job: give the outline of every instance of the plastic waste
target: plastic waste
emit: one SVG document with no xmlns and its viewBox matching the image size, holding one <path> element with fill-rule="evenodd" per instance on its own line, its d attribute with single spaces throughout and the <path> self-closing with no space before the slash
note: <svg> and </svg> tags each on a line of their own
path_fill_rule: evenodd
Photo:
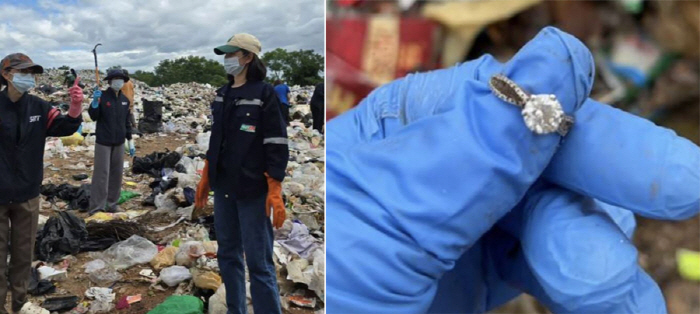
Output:
<svg viewBox="0 0 700 314">
<path fill-rule="evenodd" d="M 67 279 L 67 271 L 65 270 L 59 270 L 55 269 L 52 267 L 45 266 L 41 266 L 36 269 L 39 273 L 40 277 L 41 280 L 58 281 L 63 281 Z"/>
<path fill-rule="evenodd" d="M 73 255 L 79 253 L 81 241 L 87 238 L 87 232 L 84 222 L 79 218 L 68 212 L 59 212 L 57 216 L 52 217 L 47 221 L 42 230 L 38 233 L 35 247 L 38 260 L 50 262 L 56 262 L 66 255 Z"/>
<path fill-rule="evenodd" d="M 128 191 L 122 190 L 120 194 L 120 197 L 118 201 L 118 204 L 122 204 L 129 200 L 134 198 L 140 196 L 141 194 L 131 191 Z"/>
<path fill-rule="evenodd" d="M 104 252 L 104 258 L 106 262 L 116 269 L 124 269 L 139 264 L 149 263 L 158 252 L 157 246 L 148 240 L 138 235 L 133 235 L 126 240 L 115 244 Z"/>
<path fill-rule="evenodd" d="M 19 313 L 20 314 L 49 314 L 51 313 L 47 310 L 37 305 L 30 302 L 26 302 L 21 309 Z"/>
<path fill-rule="evenodd" d="M 690 280 L 696 281 L 700 281 L 700 252 L 697 252 L 685 249 L 679 249 L 676 253 L 676 259 L 678 264 L 678 268 L 679 272 L 683 278 Z"/>
<path fill-rule="evenodd" d="M 122 275 L 117 272 L 117 271 L 110 267 L 106 267 L 99 270 L 90 273 L 88 277 L 92 282 L 100 286 L 110 286 L 116 282 L 122 279 Z"/>
<path fill-rule="evenodd" d="M 110 312 L 114 307 L 113 302 L 116 296 L 111 288 L 96 287 L 92 287 L 85 291 L 85 296 L 90 299 L 95 300 L 90 303 L 90 313 L 97 313 Z"/>
<path fill-rule="evenodd" d="M 91 261 L 83 265 L 83 268 L 85 268 L 85 273 L 89 274 L 100 270 L 106 267 L 107 266 L 105 262 L 104 261 L 100 259 L 96 259 L 96 260 Z"/>
<path fill-rule="evenodd" d="M 160 273 L 159 279 L 167 285 L 173 287 L 177 285 L 181 282 L 193 278 L 188 268 L 181 266 L 171 266 L 163 269 Z"/>
<path fill-rule="evenodd" d="M 169 297 L 162 303 L 152 310 L 147 313 L 150 314 L 170 314 L 174 313 L 183 314 L 199 314 L 203 313 L 204 306 L 202 301 L 196 297 L 187 295 L 182 295 L 178 296 L 174 295 Z"/>
<path fill-rule="evenodd" d="M 82 144 L 84 137 L 80 134 L 76 132 L 72 135 L 71 136 L 61 137 L 61 141 L 64 146 L 76 146 Z"/>
<path fill-rule="evenodd" d="M 59 297 L 47 299 L 43 302 L 42 307 L 49 311 L 62 311 L 69 310 L 77 306 L 79 298 L 76 296 L 67 296 L 65 297 Z"/>
<path fill-rule="evenodd" d="M 175 257 L 176 264 L 182 266 L 193 267 L 194 263 L 198 258 L 206 253 L 206 250 L 201 242 L 193 241 L 189 241 L 180 245 L 179 249 Z"/>
<path fill-rule="evenodd" d="M 56 288 L 53 283 L 47 280 L 40 280 L 40 276 L 38 270 L 35 268 L 31 268 L 31 275 L 28 291 L 30 295 L 37 296 L 48 294 L 54 292 Z"/>
<path fill-rule="evenodd" d="M 228 314 L 228 309 L 226 301 L 226 292 L 225 285 L 221 285 L 217 290 L 216 293 L 209 298 L 208 307 L 208 314 Z"/>
<path fill-rule="evenodd" d="M 205 152 L 208 150 L 210 141 L 211 133 L 212 132 L 206 132 L 204 133 L 199 133 L 196 137 L 196 142 L 199 147 L 200 150 Z"/>
<path fill-rule="evenodd" d="M 222 278 L 217 274 L 211 271 L 205 271 L 197 269 L 192 269 L 192 275 L 195 286 L 204 289 L 217 290 L 222 284 Z"/>
<path fill-rule="evenodd" d="M 175 264 L 175 254 L 178 252 L 179 248 L 173 246 L 169 246 L 158 252 L 150 262 L 154 269 L 159 270 L 165 267 L 171 266 Z"/>
</svg>

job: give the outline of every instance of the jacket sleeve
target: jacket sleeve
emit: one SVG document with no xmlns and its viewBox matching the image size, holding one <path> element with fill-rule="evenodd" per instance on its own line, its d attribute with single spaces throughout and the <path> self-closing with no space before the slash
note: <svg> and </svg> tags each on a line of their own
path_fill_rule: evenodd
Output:
<svg viewBox="0 0 700 314">
<path fill-rule="evenodd" d="M 131 128 L 130 117 L 131 111 L 128 110 L 126 116 L 125 122 L 126 134 L 126 138 L 127 140 L 131 140 L 132 139 Z M 127 101 L 130 101 L 128 98 L 127 99 Z"/>
<path fill-rule="evenodd" d="M 268 85 L 265 89 L 263 101 L 263 134 L 264 138 L 263 143 L 265 148 L 267 169 L 267 173 L 273 178 L 279 181 L 283 181 L 289 157 L 288 143 L 286 125 L 282 115 L 280 102 L 272 87 Z"/>
<path fill-rule="evenodd" d="M 75 133 L 78 129 L 82 123 L 82 115 L 78 116 L 77 118 L 73 118 L 67 115 L 61 114 L 60 110 L 52 107 L 47 103 L 42 100 L 44 106 L 48 107 L 47 122 L 46 126 L 47 130 L 46 134 L 47 136 L 58 137 L 69 136 Z"/>
</svg>

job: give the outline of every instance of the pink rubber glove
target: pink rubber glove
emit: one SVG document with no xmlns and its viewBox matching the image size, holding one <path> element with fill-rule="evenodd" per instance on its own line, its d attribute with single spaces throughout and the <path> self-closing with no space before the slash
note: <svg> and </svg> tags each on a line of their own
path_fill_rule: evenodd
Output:
<svg viewBox="0 0 700 314">
<path fill-rule="evenodd" d="M 79 85 L 80 78 L 77 76 L 73 86 L 68 90 L 70 95 L 70 107 L 68 113 L 69 117 L 75 118 L 79 117 L 82 113 L 82 102 L 84 98 L 83 92 Z"/>
</svg>

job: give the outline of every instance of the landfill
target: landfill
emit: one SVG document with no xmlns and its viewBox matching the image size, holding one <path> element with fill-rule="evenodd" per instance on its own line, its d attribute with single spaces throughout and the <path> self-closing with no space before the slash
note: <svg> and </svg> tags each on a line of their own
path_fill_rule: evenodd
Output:
<svg viewBox="0 0 700 314">
<path fill-rule="evenodd" d="M 135 85 L 135 110 L 138 127 L 134 130 L 137 154 L 134 158 L 126 157 L 119 212 L 88 213 L 90 183 L 94 164 L 95 123 L 84 113 L 84 122 L 78 133 L 64 138 L 46 138 L 41 208 L 29 301 L 21 313 L 174 313 L 226 313 L 225 292 L 218 264 L 216 234 L 213 228 L 213 195 L 203 211 L 194 212 L 194 196 L 203 168 L 210 135 L 211 119 L 210 105 L 217 87 L 198 83 L 182 83 L 153 87 L 132 78 Z M 274 259 L 284 314 L 324 312 L 325 279 L 324 218 L 325 171 L 324 136 L 311 128 L 311 116 L 308 103 L 313 92 L 313 86 L 292 86 L 292 119 L 288 128 L 290 155 L 286 177 L 282 185 L 288 220 L 281 229 L 275 230 Z M 63 79 L 64 70 L 46 69 L 31 93 L 48 101 L 65 112 L 69 98 Z M 81 83 L 85 85 L 83 107 L 86 111 L 96 82 L 94 71 L 80 70 Z M 253 310 L 250 295 L 247 290 L 249 312 Z"/>
</svg>

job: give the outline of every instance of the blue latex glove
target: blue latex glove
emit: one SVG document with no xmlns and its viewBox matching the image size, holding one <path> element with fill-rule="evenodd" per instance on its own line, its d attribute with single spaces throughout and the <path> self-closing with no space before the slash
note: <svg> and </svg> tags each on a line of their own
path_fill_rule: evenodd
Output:
<svg viewBox="0 0 700 314">
<path fill-rule="evenodd" d="M 569 313 L 665 312 L 664 300 L 656 284 L 636 264 L 636 251 L 629 241 L 635 223 L 631 211 L 653 218 L 682 219 L 698 213 L 700 151 L 695 145 L 647 121 L 588 99 L 592 84 L 594 63 L 589 51 L 580 41 L 555 28 L 546 28 L 504 65 L 488 56 L 448 69 L 409 76 L 378 88 L 357 107 L 329 122 L 327 138 L 327 210 L 328 243 L 327 311 L 342 313 L 474 313 L 483 312 L 505 303 L 522 292 L 531 293 L 555 312 Z M 566 113 L 576 117 L 576 124 L 563 140 L 558 134 L 536 135 L 526 128 L 518 108 L 497 99 L 487 86 L 490 76 L 503 73 L 531 93 L 555 93 Z"/>
<path fill-rule="evenodd" d="M 129 149 L 129 153 L 130 157 L 134 157 L 136 152 L 135 147 L 133 140 L 129 140 L 128 143 Z"/>
<path fill-rule="evenodd" d="M 93 94 L 93 100 L 91 104 L 92 108 L 97 108 L 99 105 L 99 100 L 102 95 L 102 91 L 96 88 Z"/>
</svg>

